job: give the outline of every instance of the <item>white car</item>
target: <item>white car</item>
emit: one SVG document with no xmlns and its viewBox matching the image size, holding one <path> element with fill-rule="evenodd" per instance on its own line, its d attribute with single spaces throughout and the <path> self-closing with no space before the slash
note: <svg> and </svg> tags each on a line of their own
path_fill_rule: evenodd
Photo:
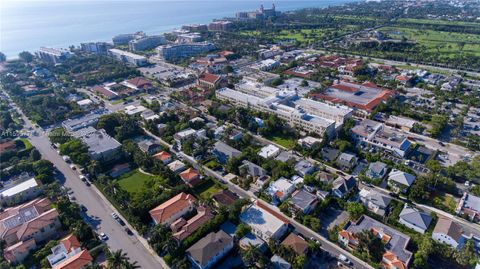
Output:
<svg viewBox="0 0 480 269">
<path fill-rule="evenodd" d="M 471 186 L 470 185 L 470 182 L 469 181 L 465 181 L 464 185 L 467 187 Z"/>
<path fill-rule="evenodd" d="M 99 234 L 98 237 L 100 240 L 106 241 L 108 238 L 108 236 L 104 233 L 103 232 Z"/>
<path fill-rule="evenodd" d="M 76 170 L 76 166 L 72 164 L 71 163 L 70 167 L 72 170 Z"/>
<path fill-rule="evenodd" d="M 351 262 L 345 255 L 341 254 L 339 254 L 338 259 L 344 263 L 345 264 L 350 265 L 351 263 Z"/>
</svg>

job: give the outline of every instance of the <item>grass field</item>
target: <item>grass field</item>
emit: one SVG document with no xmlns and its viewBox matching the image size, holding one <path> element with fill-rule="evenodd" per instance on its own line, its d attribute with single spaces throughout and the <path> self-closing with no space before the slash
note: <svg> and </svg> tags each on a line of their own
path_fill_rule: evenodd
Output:
<svg viewBox="0 0 480 269">
<path fill-rule="evenodd" d="M 118 182 L 121 188 L 130 193 L 132 193 L 139 192 L 143 187 L 147 181 L 156 177 L 149 175 L 145 174 L 136 169 L 121 176 L 118 180 Z"/>
<path fill-rule="evenodd" d="M 441 25 L 458 26 L 467 26 L 480 27 L 480 23 L 472 22 L 455 21 L 437 20 L 431 19 L 433 20 L 425 19 L 404 18 L 401 18 L 396 21 L 398 22 L 410 23 L 421 24 Z"/>
<path fill-rule="evenodd" d="M 418 44 L 426 47 L 428 51 L 439 53 L 447 57 L 453 58 L 461 53 L 465 53 L 471 55 L 480 56 L 480 35 L 450 32 L 427 30 L 398 27 L 384 27 L 379 29 L 379 31 L 383 32 L 394 38 L 400 38 L 404 37 L 410 40 L 416 41 Z"/>
<path fill-rule="evenodd" d="M 282 30 L 276 33 L 272 32 L 266 33 L 258 31 L 242 31 L 241 33 L 242 35 L 270 37 L 277 41 L 284 40 L 295 40 L 299 42 L 306 43 L 321 40 L 324 35 L 329 31 L 334 31 L 334 29 L 326 28 L 320 29 L 314 29 Z M 351 28 L 347 27 L 341 30 L 336 30 L 342 32 L 342 30 L 347 31 Z"/>
<path fill-rule="evenodd" d="M 278 135 L 269 135 L 271 136 L 266 136 L 267 139 L 288 149 L 292 149 L 296 144 L 297 143 L 297 139 L 291 137 L 287 137 Z"/>
<path fill-rule="evenodd" d="M 220 185 L 212 180 L 210 179 L 204 179 L 204 181 L 200 184 L 196 186 L 195 185 L 194 191 L 200 198 L 204 200 L 208 200 L 211 199 L 212 195 L 222 189 Z"/>
</svg>

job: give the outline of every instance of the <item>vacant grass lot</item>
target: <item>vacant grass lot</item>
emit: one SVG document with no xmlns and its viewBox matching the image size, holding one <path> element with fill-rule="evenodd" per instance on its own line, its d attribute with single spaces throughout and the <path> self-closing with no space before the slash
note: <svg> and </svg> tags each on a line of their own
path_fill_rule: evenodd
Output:
<svg viewBox="0 0 480 269">
<path fill-rule="evenodd" d="M 292 149 L 296 145 L 297 141 L 298 140 L 292 137 L 288 137 L 279 135 L 269 135 L 271 136 L 266 136 L 267 139 L 288 149 Z"/>
<path fill-rule="evenodd" d="M 121 188 L 130 193 L 133 193 L 141 191 L 146 182 L 151 179 L 155 178 L 155 176 L 148 175 L 141 172 L 137 169 L 132 171 L 131 171 L 121 176 L 118 180 L 118 182 Z"/>
<path fill-rule="evenodd" d="M 385 33 L 391 37 L 400 39 L 400 38 L 404 37 L 410 40 L 416 41 L 420 45 L 426 47 L 427 51 L 442 54 L 443 56 L 452 58 L 457 56 L 462 53 L 478 56 L 480 56 L 480 35 L 449 32 L 429 30 L 424 30 L 400 27 L 383 27 L 378 30 Z"/>
<path fill-rule="evenodd" d="M 201 199 L 206 200 L 210 200 L 213 194 L 217 192 L 222 189 L 222 187 L 211 179 L 204 179 L 199 185 L 195 186 L 194 190 L 195 194 L 199 196 Z"/>
</svg>

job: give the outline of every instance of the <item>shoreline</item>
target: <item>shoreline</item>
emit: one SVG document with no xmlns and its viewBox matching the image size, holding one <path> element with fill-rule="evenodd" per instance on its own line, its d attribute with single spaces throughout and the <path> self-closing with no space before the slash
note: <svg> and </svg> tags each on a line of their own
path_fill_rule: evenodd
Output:
<svg viewBox="0 0 480 269">
<path fill-rule="evenodd" d="M 98 34 L 97 38 L 90 38 L 68 42 L 61 42 L 62 44 L 54 41 L 50 43 L 43 42 L 42 45 L 37 45 L 38 47 L 21 49 L 15 53 L 0 50 L 0 51 L 6 54 L 7 60 L 13 60 L 18 59 L 18 54 L 23 51 L 27 51 L 34 54 L 40 47 L 63 48 L 67 48 L 71 46 L 79 47 L 81 43 L 92 42 L 105 42 L 112 43 L 112 37 L 119 34 L 139 31 L 143 31 L 149 35 L 166 34 L 176 29 L 180 29 L 183 25 L 194 24 L 207 24 L 215 20 L 229 18 L 234 18 L 236 12 L 247 11 L 251 10 L 236 9 L 238 10 L 221 10 L 217 12 L 213 12 L 211 17 L 207 14 L 204 18 L 197 18 L 204 15 L 192 14 L 193 19 L 187 19 L 182 22 L 163 23 L 156 24 L 152 21 L 147 28 L 144 24 L 142 29 L 130 30 L 132 29 L 126 29 L 113 34 L 109 32 L 101 33 Z M 299 2 L 295 1 L 280 1 L 250 1 L 258 6 L 262 3 L 268 7 L 271 3 L 275 3 L 278 10 L 282 12 L 293 12 L 308 8 L 325 8 L 329 6 L 337 6 L 358 1 L 356 0 L 341 0 L 319 1 L 303 1 Z M 177 14 L 171 14 L 172 18 L 178 17 Z M 296 3 L 303 6 L 293 7 L 297 4 Z M 282 9 L 282 2 L 286 5 Z M 105 24 L 110 21 L 105 20 Z M 140 20 L 139 25 L 143 24 Z M 239 3 L 237 0 L 235 3 Z"/>
</svg>

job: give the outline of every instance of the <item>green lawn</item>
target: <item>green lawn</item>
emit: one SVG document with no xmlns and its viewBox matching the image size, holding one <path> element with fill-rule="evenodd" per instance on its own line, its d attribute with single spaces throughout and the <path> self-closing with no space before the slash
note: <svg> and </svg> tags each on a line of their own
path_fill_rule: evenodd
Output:
<svg viewBox="0 0 480 269">
<path fill-rule="evenodd" d="M 27 150 L 31 148 L 32 148 L 32 146 L 29 140 L 25 138 L 21 138 L 19 139 L 23 142 L 25 149 L 26 150 Z"/>
<path fill-rule="evenodd" d="M 260 36 L 272 38 L 276 41 L 285 40 L 295 40 L 299 42 L 305 43 L 317 41 L 322 39 L 325 34 L 329 31 L 336 31 L 338 32 L 347 31 L 351 28 L 348 26 L 341 30 L 336 30 L 332 28 L 310 29 L 285 29 L 278 32 L 264 32 L 253 30 L 242 31 L 239 33 L 243 35 L 256 36 Z"/>
<path fill-rule="evenodd" d="M 437 20 L 431 19 L 433 20 L 425 19 L 404 18 L 401 18 L 396 21 L 399 22 L 411 23 L 420 24 L 443 25 L 456 26 L 467 26 L 480 27 L 480 23 L 472 22 L 455 21 Z"/>
<path fill-rule="evenodd" d="M 141 191 L 141 190 L 147 181 L 153 178 L 155 178 L 155 176 L 148 175 L 141 172 L 137 169 L 136 169 L 121 176 L 118 180 L 118 182 L 121 188 L 130 193 L 133 193 Z"/>
<path fill-rule="evenodd" d="M 113 106 L 114 105 L 119 104 L 123 102 L 128 100 L 132 100 L 138 97 L 139 98 L 148 94 L 144 93 L 141 93 L 141 94 L 129 96 L 128 97 L 117 100 L 110 102 Z"/>
<path fill-rule="evenodd" d="M 272 135 L 266 137 L 267 139 L 288 149 L 292 149 L 296 145 L 297 141 L 298 140 L 292 137 L 287 137 L 279 135 Z"/>
<path fill-rule="evenodd" d="M 204 181 L 200 184 L 196 186 L 195 185 L 194 191 L 200 198 L 204 200 L 208 200 L 211 199 L 211 196 L 223 188 L 217 183 L 211 179 L 204 179 Z"/>
<path fill-rule="evenodd" d="M 383 27 L 378 30 L 385 33 L 391 37 L 400 39 L 403 37 L 416 42 L 421 46 L 425 46 L 428 51 L 441 54 L 446 57 L 452 58 L 457 56 L 462 53 L 478 56 L 480 56 L 480 35 L 451 32 L 418 29 L 399 27 Z"/>
</svg>

